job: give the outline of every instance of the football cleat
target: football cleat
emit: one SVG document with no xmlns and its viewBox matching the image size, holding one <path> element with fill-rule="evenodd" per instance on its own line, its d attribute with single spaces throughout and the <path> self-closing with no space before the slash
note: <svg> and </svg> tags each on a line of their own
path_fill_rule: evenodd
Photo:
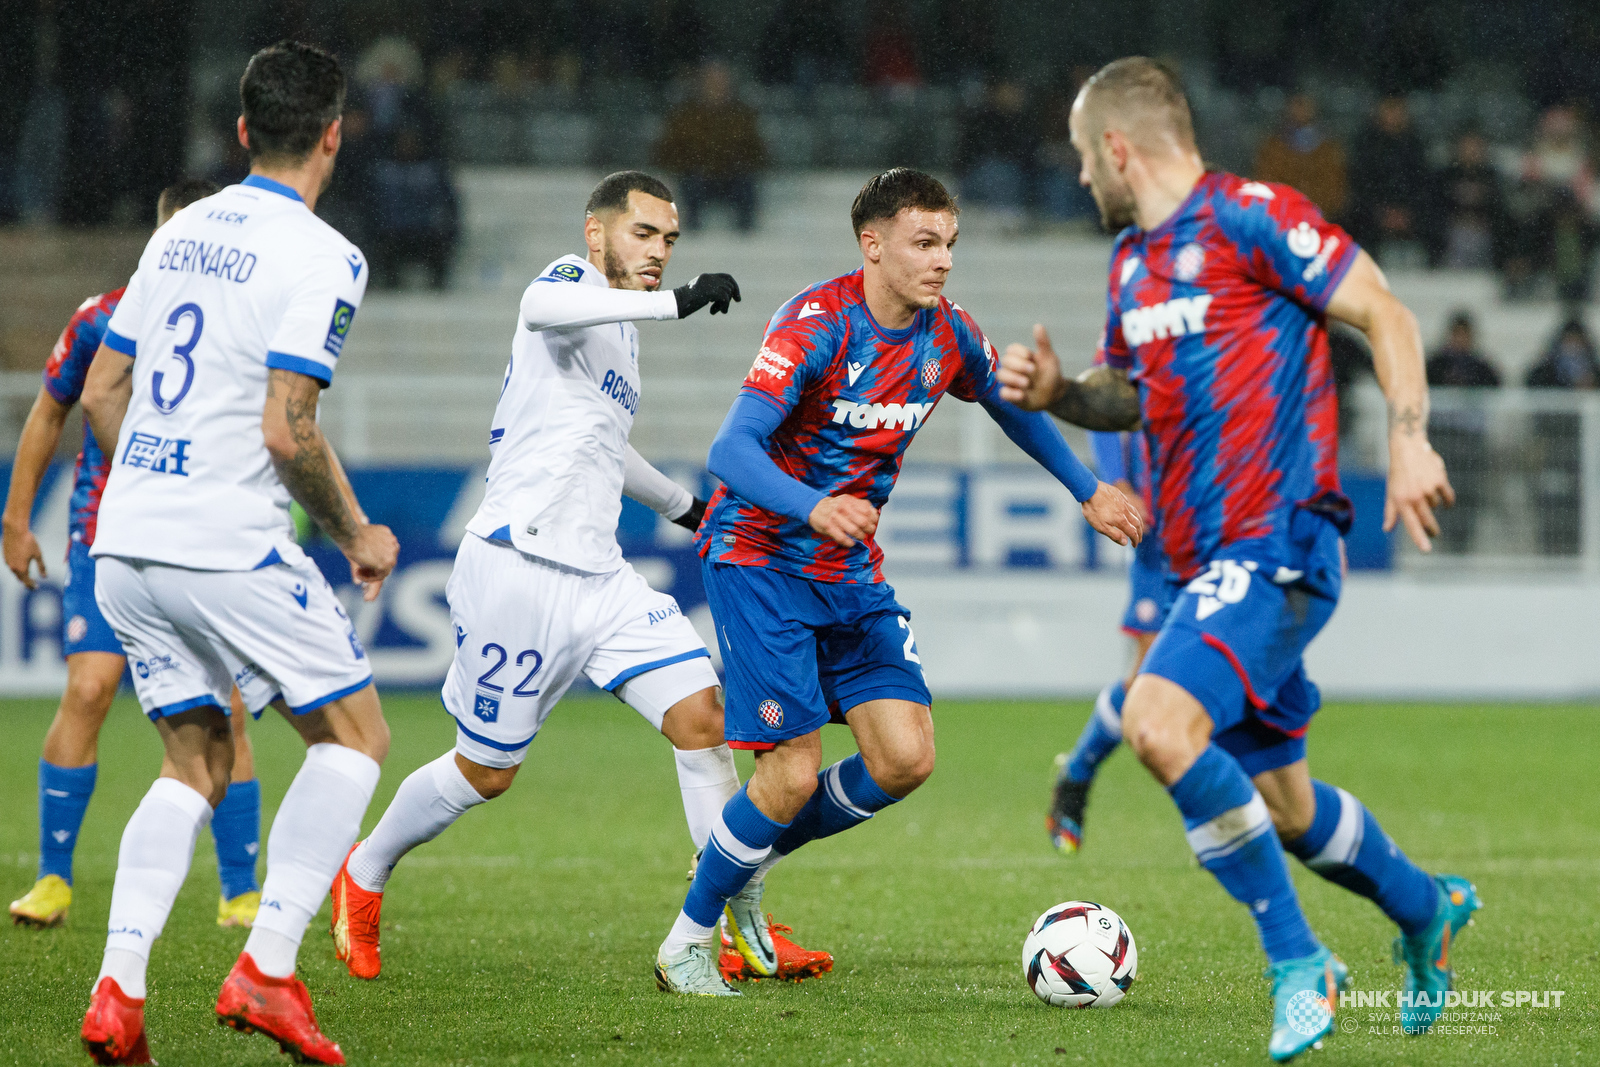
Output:
<svg viewBox="0 0 1600 1067">
<path fill-rule="evenodd" d="M 50 927 L 58 925 L 64 921 L 72 899 L 71 886 L 58 875 L 52 874 L 39 878 L 26 895 L 10 903 L 9 908 L 14 924 L 41 927 Z"/>
<path fill-rule="evenodd" d="M 306 985 L 295 977 L 275 978 L 262 974 L 249 954 L 242 953 L 222 986 L 215 1008 L 220 1023 L 246 1034 L 259 1033 L 276 1041 L 282 1050 L 298 1063 L 341 1065 L 346 1062 L 338 1045 L 320 1033 Z"/>
<path fill-rule="evenodd" d="M 1274 1006 L 1273 1026 L 1269 1044 L 1269 1055 L 1275 1062 L 1285 1062 L 1320 1043 L 1333 1029 L 1338 993 L 1349 984 L 1349 969 L 1329 949 L 1322 948 L 1305 957 L 1281 961 L 1268 968 L 1265 975 L 1272 979 Z"/>
<path fill-rule="evenodd" d="M 1399 1011 L 1405 1033 L 1416 1035 L 1427 1033 L 1443 1009 L 1446 991 L 1453 989 L 1453 971 L 1450 954 L 1456 934 L 1472 921 L 1472 914 L 1483 907 L 1474 886 L 1459 876 L 1439 875 L 1434 880 L 1438 888 L 1439 905 L 1435 918 L 1423 932 L 1411 937 L 1400 935 L 1394 941 L 1394 960 L 1407 966 L 1404 989 L 1412 994 L 1412 1006 Z"/>
<path fill-rule="evenodd" d="M 737 997 L 743 995 L 728 983 L 718 971 L 711 947 L 694 943 L 670 960 L 659 951 L 654 971 L 657 986 L 660 990 L 684 995 Z"/>
<path fill-rule="evenodd" d="M 1046 819 L 1046 827 L 1056 848 L 1064 855 L 1074 855 L 1081 846 L 1086 807 L 1091 782 L 1077 782 L 1067 777 L 1064 771 L 1066 756 L 1062 754 L 1056 758 L 1059 773 L 1055 784 L 1051 808 Z"/>
<path fill-rule="evenodd" d="M 86 1050 L 95 1063 L 107 1065 L 129 1065 L 156 1064 L 150 1055 L 146 1038 L 143 1011 L 145 1000 L 128 997 L 113 977 L 107 976 L 101 979 L 92 995 L 91 1004 L 83 1020 L 81 1038 Z"/>
<path fill-rule="evenodd" d="M 761 901 L 764 894 L 764 881 L 746 885 L 739 893 L 729 899 L 725 907 L 726 931 L 733 946 L 756 977 L 775 977 L 778 972 L 778 961 L 770 930 L 770 919 L 761 913 Z"/>
<path fill-rule="evenodd" d="M 250 928 L 258 910 L 262 894 L 258 890 L 244 893 L 231 899 L 219 898 L 217 925 L 226 928 L 235 927 Z"/>
<path fill-rule="evenodd" d="M 332 902 L 331 932 L 335 945 L 337 958 L 346 962 L 349 973 L 356 978 L 375 979 L 381 971 L 379 934 L 382 893 L 368 891 L 355 883 L 348 874 L 348 853 L 345 861 L 333 882 L 330 891 Z"/>
<path fill-rule="evenodd" d="M 776 978 L 782 981 L 799 981 L 831 971 L 834 961 L 832 955 L 826 951 L 804 949 L 783 935 L 792 932 L 791 927 L 773 922 L 770 913 L 766 918 L 769 934 L 774 947 L 778 963 Z M 721 951 L 718 962 L 721 973 L 728 981 L 758 980 L 762 977 L 752 970 L 738 951 L 725 928 L 721 932 Z"/>
</svg>

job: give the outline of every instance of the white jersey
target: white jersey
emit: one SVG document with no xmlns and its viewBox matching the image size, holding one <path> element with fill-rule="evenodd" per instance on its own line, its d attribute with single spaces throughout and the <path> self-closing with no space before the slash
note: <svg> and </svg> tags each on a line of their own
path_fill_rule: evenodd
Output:
<svg viewBox="0 0 1600 1067">
<path fill-rule="evenodd" d="M 302 560 L 289 511 L 290 500 L 265 447 L 261 426 L 269 367 L 290 370 L 329 383 L 367 284 L 366 262 L 357 248 L 312 213 L 290 187 L 254 175 L 180 211 L 152 237 L 106 331 L 104 344 L 134 358 L 132 392 L 102 500 L 93 555 L 151 560 L 200 570 L 248 570 L 277 559 Z"/>
<path fill-rule="evenodd" d="M 630 452 L 627 441 L 640 399 L 637 332 L 630 319 L 676 319 L 678 307 L 673 293 L 612 290 L 602 271 L 578 256 L 558 258 L 528 287 L 522 299 L 505 380 L 490 430 L 491 457 L 484 500 L 466 530 L 486 539 L 508 541 L 524 553 L 589 574 L 609 573 L 624 564 L 616 535 Z"/>
</svg>

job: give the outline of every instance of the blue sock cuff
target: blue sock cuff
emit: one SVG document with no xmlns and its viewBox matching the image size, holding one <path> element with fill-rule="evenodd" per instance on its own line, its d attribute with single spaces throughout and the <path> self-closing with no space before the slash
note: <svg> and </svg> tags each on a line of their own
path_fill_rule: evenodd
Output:
<svg viewBox="0 0 1600 1067">
<path fill-rule="evenodd" d="M 738 792 L 728 801 L 723 810 L 723 820 L 730 832 L 744 844 L 753 849 L 768 849 L 788 827 L 788 823 L 779 823 L 765 816 L 748 797 L 747 786 L 741 786 Z"/>
<path fill-rule="evenodd" d="M 223 799 L 215 811 L 219 814 L 242 805 L 260 805 L 260 784 L 258 779 L 252 779 L 247 781 L 230 783 Z"/>
<path fill-rule="evenodd" d="M 1322 781 L 1313 780 L 1312 785 L 1315 801 L 1315 811 L 1311 825 L 1303 835 L 1285 845 L 1286 851 L 1303 860 L 1316 856 L 1327 844 L 1337 829 L 1341 814 L 1341 800 L 1336 788 Z"/>
<path fill-rule="evenodd" d="M 39 765 L 39 781 L 41 786 L 55 789 L 70 793 L 86 795 L 91 794 L 95 787 L 97 776 L 97 763 L 77 768 L 66 768 L 48 762 L 41 758 Z"/>
<path fill-rule="evenodd" d="M 897 799 L 884 792 L 870 775 L 861 756 L 857 753 L 840 762 L 838 766 L 838 780 L 849 800 L 859 808 L 874 813 L 896 803 Z"/>
<path fill-rule="evenodd" d="M 1247 804 L 1254 793 L 1254 787 L 1235 760 L 1213 743 L 1205 751 L 1195 763 L 1168 791 L 1184 817 L 1186 829 L 1193 829 L 1230 810 Z"/>
<path fill-rule="evenodd" d="M 1127 693 L 1125 680 L 1119 679 L 1106 688 L 1106 692 L 1108 700 L 1112 708 L 1120 717 Z"/>
</svg>

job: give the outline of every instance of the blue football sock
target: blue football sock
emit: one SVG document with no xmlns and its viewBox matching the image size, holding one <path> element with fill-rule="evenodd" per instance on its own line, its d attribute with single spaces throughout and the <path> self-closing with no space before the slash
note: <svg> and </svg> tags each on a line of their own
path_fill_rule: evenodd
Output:
<svg viewBox="0 0 1600 1067">
<path fill-rule="evenodd" d="M 257 779 L 231 783 L 222 802 L 216 808 L 210 825 L 215 842 L 222 896 L 229 901 L 244 893 L 260 890 L 256 875 L 256 861 L 259 848 L 260 824 L 260 785 Z"/>
<path fill-rule="evenodd" d="M 870 776 L 859 752 L 819 772 L 817 788 L 801 811 L 773 846 L 773 851 L 781 855 L 788 855 L 805 843 L 833 835 L 870 818 L 898 800 L 884 792 Z"/>
<path fill-rule="evenodd" d="M 690 920 L 704 927 L 715 926 L 728 899 L 743 889 L 755 869 L 767 856 L 773 844 L 790 825 L 775 822 L 763 814 L 748 797 L 747 786 L 741 788 L 726 804 L 714 827 L 699 862 L 682 911 Z"/>
<path fill-rule="evenodd" d="M 40 856 L 38 874 L 40 878 L 54 874 L 71 884 L 74 852 L 80 827 L 96 783 L 97 764 L 76 768 L 60 767 L 41 759 L 38 774 L 38 791 L 40 826 Z"/>
<path fill-rule="evenodd" d="M 1284 847 L 1322 877 L 1371 900 L 1408 935 L 1420 933 L 1433 921 L 1438 905 L 1438 894 L 1433 877 L 1413 863 L 1388 837 L 1371 813 L 1352 794 L 1323 782 L 1313 780 L 1316 809 L 1311 827 L 1299 838 Z"/>
<path fill-rule="evenodd" d="M 1085 783 L 1093 779 L 1099 766 L 1116 748 L 1122 739 L 1121 716 L 1126 690 L 1124 681 L 1118 680 L 1105 687 L 1097 698 L 1093 713 L 1085 725 L 1064 769 L 1065 776 L 1074 782 Z"/>
<path fill-rule="evenodd" d="M 1203 866 L 1213 874 L 1232 897 L 1250 908 L 1270 963 L 1311 955 L 1320 948 L 1303 915 L 1289 877 L 1287 865 L 1266 805 L 1236 761 L 1213 743 L 1169 791 L 1184 817 L 1188 840 Z"/>
</svg>

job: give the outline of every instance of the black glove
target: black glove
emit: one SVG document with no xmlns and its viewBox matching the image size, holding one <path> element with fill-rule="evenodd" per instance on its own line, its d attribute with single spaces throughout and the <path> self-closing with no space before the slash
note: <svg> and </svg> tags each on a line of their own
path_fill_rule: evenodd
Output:
<svg viewBox="0 0 1600 1067">
<path fill-rule="evenodd" d="M 695 497 L 691 507 L 682 515 L 670 521 L 692 532 L 697 531 L 704 517 L 707 507 L 707 502 Z"/>
<path fill-rule="evenodd" d="M 730 274 L 710 273 L 698 275 L 687 284 L 674 289 L 673 294 L 677 300 L 678 318 L 685 318 L 709 303 L 713 314 L 721 313 L 726 314 L 729 310 L 731 302 L 741 301 L 740 289 L 735 279 Z"/>
</svg>

